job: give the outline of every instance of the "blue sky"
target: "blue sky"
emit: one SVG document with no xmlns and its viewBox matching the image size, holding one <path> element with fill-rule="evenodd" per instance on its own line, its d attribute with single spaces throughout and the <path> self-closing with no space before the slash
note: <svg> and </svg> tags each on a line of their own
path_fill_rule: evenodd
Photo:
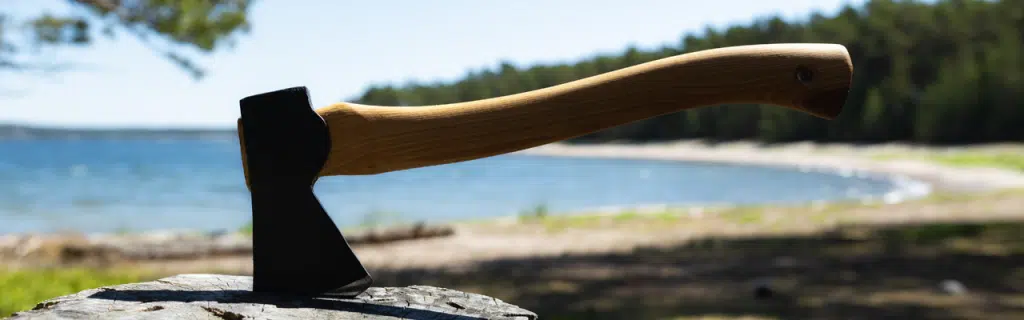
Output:
<svg viewBox="0 0 1024 320">
<path fill-rule="evenodd" d="M 603 0 L 511 1 L 448 0 L 440 1 L 404 0 L 347 1 L 293 0 L 261 0 L 254 6 L 251 16 L 253 27 L 249 34 L 240 36 L 237 46 L 198 59 L 207 69 L 208 77 L 197 81 L 132 38 L 105 39 L 85 49 L 67 49 L 46 53 L 41 57 L 82 65 L 80 69 L 51 75 L 0 73 L 0 122 L 73 127 L 232 127 L 238 115 L 238 100 L 249 95 L 303 84 L 310 89 L 314 105 L 318 107 L 356 96 L 371 84 L 458 79 L 469 70 L 495 66 L 499 60 L 507 60 L 521 66 L 581 59 L 598 53 L 622 51 L 627 45 L 649 48 L 678 43 L 686 32 L 699 32 L 709 25 L 717 27 L 748 22 L 754 18 L 777 14 L 797 20 L 816 10 L 830 15 L 844 4 L 862 4 L 864 0 L 714 0 L 710 1 L 656 0 L 607 1 Z M 25 15 L 51 10 L 58 13 L 69 9 L 63 0 L 0 0 L 4 12 Z"/>
</svg>

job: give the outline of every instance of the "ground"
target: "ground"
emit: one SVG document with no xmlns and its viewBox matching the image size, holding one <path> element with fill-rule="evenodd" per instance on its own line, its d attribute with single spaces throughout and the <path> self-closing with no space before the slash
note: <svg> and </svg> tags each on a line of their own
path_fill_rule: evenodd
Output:
<svg viewBox="0 0 1024 320">
<path fill-rule="evenodd" d="M 929 197 L 896 204 L 872 203 L 819 203 L 781 207 L 698 208 L 661 208 L 572 216 L 531 214 L 500 220 L 459 223 L 455 236 L 357 247 L 357 251 L 380 286 L 435 285 L 493 296 L 533 311 L 547 319 L 1015 319 L 1024 317 L 1024 189 L 994 188 L 979 191 L 973 179 L 946 172 L 940 175 L 973 187 L 948 186 Z M 250 256 L 241 255 L 170 261 L 119 261 L 95 273 L 120 275 L 125 269 L 131 277 L 109 279 L 113 283 L 187 272 L 251 273 Z M 884 163 L 894 158 L 931 158 L 936 154 L 905 149 L 857 149 L 832 148 L 813 151 Z M 47 279 L 38 268 L 7 272 L 23 278 Z M 949 163 L 969 172 L 994 173 L 975 167 L 977 161 Z M 31 301 L 18 306 L 3 306 L 6 312 L 32 307 Z M 996 156 L 1011 171 L 1015 161 Z M 1002 175 L 1000 184 L 1017 181 Z M 12 287 L 0 277 L 0 289 Z M 65 278 L 52 283 L 70 283 Z"/>
</svg>

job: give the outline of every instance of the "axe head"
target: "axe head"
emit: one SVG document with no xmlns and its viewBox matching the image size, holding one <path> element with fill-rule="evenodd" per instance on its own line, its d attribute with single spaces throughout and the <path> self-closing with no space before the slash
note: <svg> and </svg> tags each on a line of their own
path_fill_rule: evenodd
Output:
<svg viewBox="0 0 1024 320">
<path fill-rule="evenodd" d="M 306 87 L 295 87 L 247 97 L 240 101 L 241 116 L 238 128 L 246 180 L 251 195 L 253 230 L 253 291 L 315 295 L 326 294 L 352 297 L 360 293 L 370 286 L 373 281 L 339 230 L 315 196 L 312 188 L 330 150 L 330 139 L 325 121 L 313 110 Z"/>
</svg>

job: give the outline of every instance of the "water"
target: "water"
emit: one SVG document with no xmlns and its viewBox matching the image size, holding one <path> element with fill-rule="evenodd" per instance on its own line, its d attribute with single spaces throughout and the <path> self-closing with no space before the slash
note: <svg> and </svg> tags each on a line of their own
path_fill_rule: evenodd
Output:
<svg viewBox="0 0 1024 320">
<path fill-rule="evenodd" d="M 659 204 L 764 203 L 843 199 L 885 194 L 895 187 L 890 181 L 877 178 L 759 167 L 653 161 L 541 157 L 507 155 L 461 163 L 367 176 L 337 176 L 320 179 L 314 190 L 336 223 L 344 227 L 382 220 L 389 222 L 419 220 L 434 222 L 513 215 L 541 204 L 555 212 L 574 211 L 597 207 Z M 154 141 L 47 140 L 43 141 L 0 141 L 0 233 L 75 230 L 90 232 L 165 229 L 234 230 L 250 220 L 249 194 L 244 184 L 237 141 L 166 140 Z"/>
</svg>

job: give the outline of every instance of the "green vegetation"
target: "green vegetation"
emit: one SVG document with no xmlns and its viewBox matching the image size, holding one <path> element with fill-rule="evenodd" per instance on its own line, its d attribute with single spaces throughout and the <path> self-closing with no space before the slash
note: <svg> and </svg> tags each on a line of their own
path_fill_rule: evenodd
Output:
<svg viewBox="0 0 1024 320">
<path fill-rule="evenodd" d="M 572 64 L 558 64 L 521 67 L 501 62 L 497 69 L 471 72 L 461 80 L 451 83 L 411 83 L 403 85 L 377 85 L 350 100 L 368 104 L 409 106 L 457 102 L 512 94 L 547 87 L 657 59 L 688 52 L 727 46 L 787 42 L 818 42 L 839 43 L 847 46 L 855 65 L 854 84 L 842 115 L 835 121 L 826 121 L 781 108 L 757 108 L 747 105 L 728 105 L 684 111 L 601 131 L 573 140 L 577 142 L 640 141 L 702 138 L 716 140 L 758 140 L 772 142 L 809 140 L 851 142 L 908 141 L 924 143 L 963 143 L 993 141 L 1024 141 L 1024 37 L 1024 1 L 941 0 L 933 2 L 876 0 L 859 7 L 848 6 L 832 17 L 814 13 L 804 21 L 788 22 L 776 17 L 765 17 L 750 24 L 686 35 L 676 44 L 653 50 L 630 48 L 619 54 L 605 54 Z"/>
<path fill-rule="evenodd" d="M 958 154 L 933 156 L 933 160 L 939 162 L 952 165 L 964 166 L 983 167 L 989 166 L 1006 168 L 1020 171 L 1024 171 L 1024 154 L 1014 154 L 1006 153 L 1004 154 L 979 154 L 975 155 L 969 154 Z"/>
<path fill-rule="evenodd" d="M 47 12 L 34 16 L 23 17 L 0 8 L 0 71 L 22 71 L 39 69 L 49 71 L 63 69 L 67 66 L 53 64 L 45 59 L 31 59 L 42 47 L 81 46 L 91 44 L 98 34 L 107 37 L 130 36 L 140 41 L 194 77 L 199 78 L 204 75 L 204 68 L 197 65 L 187 51 L 208 53 L 232 44 L 236 35 L 248 31 L 249 23 L 247 17 L 252 1 L 244 0 L 165 1 L 161 0 L 118 1 L 70 0 L 65 2 L 74 8 L 66 13 L 57 15 Z M 19 30 L 31 31 L 23 38 L 17 34 Z M 192 50 L 184 50 L 167 44 L 186 47 Z"/>
<path fill-rule="evenodd" d="M 401 218 L 399 213 L 390 211 L 380 210 L 372 210 L 362 215 L 358 228 L 374 228 L 384 226 L 388 224 L 392 224 L 400 221 Z"/>
<path fill-rule="evenodd" d="M 649 212 L 641 212 L 631 209 L 610 213 L 551 214 L 546 204 L 540 204 L 519 213 L 518 222 L 525 224 L 543 224 L 548 231 L 561 231 L 571 228 L 599 227 L 603 225 L 629 223 L 644 223 L 654 221 L 668 221 L 677 220 L 685 214 L 681 211 L 671 209 Z M 484 219 L 473 222 L 482 223 L 492 223 L 493 219 Z"/>
<path fill-rule="evenodd" d="M 538 204 L 533 207 L 523 211 L 519 213 L 519 219 L 525 221 L 542 220 L 549 216 L 549 210 L 547 204 Z"/>
<path fill-rule="evenodd" d="M 401 215 L 395 212 L 379 210 L 372 210 L 362 215 L 359 225 L 343 228 L 343 231 L 349 231 L 370 228 L 374 228 L 396 223 L 401 222 Z M 251 235 L 253 232 L 253 226 L 252 222 L 248 222 L 237 229 L 237 232 L 246 235 Z"/>
<path fill-rule="evenodd" d="M 683 224 L 699 228 L 703 225 L 713 224 L 717 226 L 728 225 L 760 228 L 764 227 L 766 231 L 777 231 L 796 226 L 813 227 L 827 227 L 856 222 L 854 210 L 878 208 L 885 204 L 877 202 L 866 203 L 851 200 L 826 203 L 807 203 L 787 205 L 749 205 L 693 210 L 681 207 L 647 211 L 627 210 L 611 213 L 552 214 L 536 215 L 525 213 L 520 216 L 520 223 L 543 225 L 546 230 L 553 232 L 564 231 L 568 229 L 597 228 L 613 225 L 625 225 L 655 228 L 660 227 L 677 227 Z M 996 201 L 1024 196 L 1024 189 L 1007 189 L 998 191 L 975 193 L 956 193 L 936 192 L 923 198 L 909 201 L 910 205 L 934 205 L 953 204 L 968 201 Z"/>
<path fill-rule="evenodd" d="M 248 222 L 242 226 L 238 229 L 238 232 L 245 235 L 252 235 L 253 231 L 253 226 L 252 222 Z"/>
<path fill-rule="evenodd" d="M 879 155 L 874 158 L 885 160 L 890 159 L 912 159 L 930 161 L 953 166 L 972 167 L 994 167 L 1020 171 L 1024 172 L 1024 152 L 952 152 L 941 154 L 913 155 Z"/>
<path fill-rule="evenodd" d="M 32 308 L 42 301 L 56 297 L 98 287 L 142 281 L 152 278 L 137 271 L 127 270 L 100 270 L 80 268 L 58 269 L 8 270 L 0 269 L 0 317 L 8 317 L 14 312 L 23 311 Z"/>
</svg>

